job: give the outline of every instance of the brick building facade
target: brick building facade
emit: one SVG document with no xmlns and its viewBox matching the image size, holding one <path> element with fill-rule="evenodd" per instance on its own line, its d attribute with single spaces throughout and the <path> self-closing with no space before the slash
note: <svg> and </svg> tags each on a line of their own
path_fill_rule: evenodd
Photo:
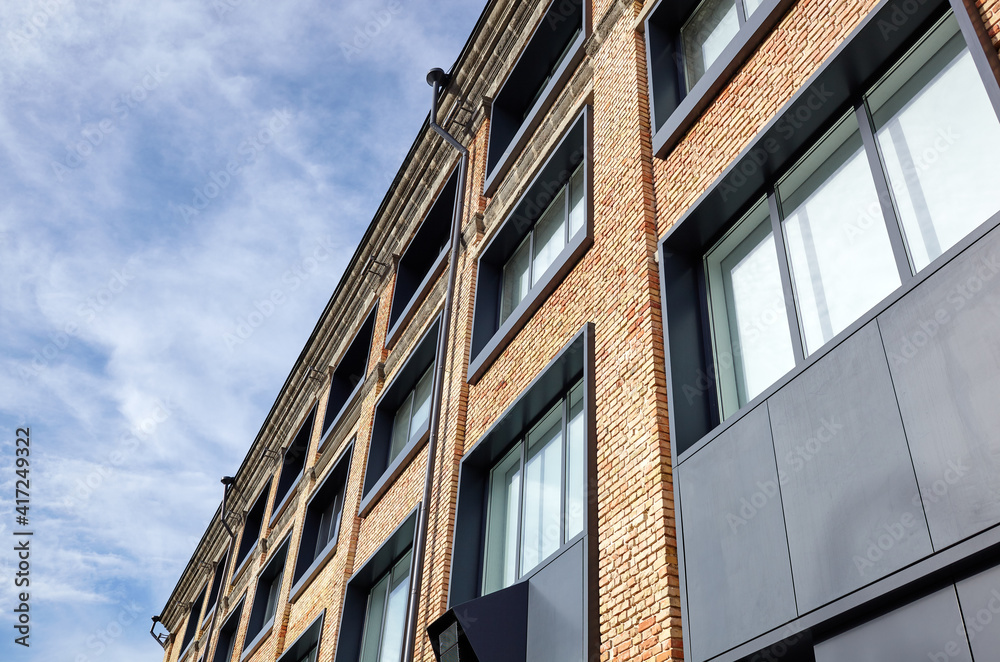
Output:
<svg viewBox="0 0 1000 662">
<path fill-rule="evenodd" d="M 1000 284 L 992 251 L 1000 251 L 996 158 L 1000 144 L 1000 0 L 593 0 L 490 1 L 438 96 L 437 122 L 469 150 L 467 176 L 457 151 L 425 123 L 246 457 L 159 618 L 169 632 L 164 662 L 409 660 L 425 660 L 679 660 L 1000 659 L 1000 577 L 991 567 L 1000 543 L 1000 417 Z M 436 449 L 428 502 L 422 504 L 430 446 Z M 461 203 L 458 245 L 449 238 L 453 212 Z M 450 312 L 444 308 L 452 268 L 455 282 Z M 415 635 L 404 637 L 415 596 Z M 424 564 L 415 565 L 425 517 Z"/>
</svg>

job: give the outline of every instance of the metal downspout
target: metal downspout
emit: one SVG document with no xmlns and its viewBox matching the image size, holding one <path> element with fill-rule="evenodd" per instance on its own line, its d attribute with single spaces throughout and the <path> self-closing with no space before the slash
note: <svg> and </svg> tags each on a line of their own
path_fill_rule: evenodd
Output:
<svg viewBox="0 0 1000 662">
<path fill-rule="evenodd" d="M 216 601 L 211 621 L 203 648 L 206 661 L 208 651 L 211 644 L 217 617 L 222 608 L 221 603 L 224 596 L 226 578 L 233 556 L 236 538 L 235 533 L 227 523 L 227 497 L 235 482 L 233 477 L 226 476 L 221 481 L 224 486 L 224 495 L 222 504 L 221 523 L 230 538 L 229 546 L 224 565 L 221 569 L 223 578 Z"/>
<path fill-rule="evenodd" d="M 450 83 L 450 76 L 437 67 L 427 74 L 427 83 L 433 87 L 430 127 L 461 154 L 456 200 L 452 220 L 450 257 L 446 295 L 436 353 L 435 375 L 433 383 L 432 404 L 425 483 L 418 517 L 410 592 L 410 598 L 408 603 L 403 662 L 412 662 L 416 643 L 417 614 L 420 600 L 431 494 L 437 453 L 438 432 L 443 402 L 443 391 L 446 355 L 451 323 L 454 291 L 456 282 L 468 160 L 468 150 L 436 122 L 438 95 Z"/>
</svg>

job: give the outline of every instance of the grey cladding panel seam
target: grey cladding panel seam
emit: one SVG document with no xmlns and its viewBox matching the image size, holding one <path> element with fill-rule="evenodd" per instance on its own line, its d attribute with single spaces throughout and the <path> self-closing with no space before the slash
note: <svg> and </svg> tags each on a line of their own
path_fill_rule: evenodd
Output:
<svg viewBox="0 0 1000 662">
<path fill-rule="evenodd" d="M 972 662 L 968 640 L 964 633 L 962 617 L 954 587 L 949 587 L 886 614 L 815 646 L 815 662 L 903 662 L 937 660 L 952 662 Z"/>
<path fill-rule="evenodd" d="M 693 660 L 706 659 L 796 617 L 791 573 L 773 450 L 766 408 L 761 405 L 677 469 L 681 497 L 688 610 L 685 615 L 691 636 Z"/>
<path fill-rule="evenodd" d="M 878 328 L 871 322 L 775 394 L 768 402 L 782 492 L 798 608 L 803 614 L 933 553 Z"/>
<path fill-rule="evenodd" d="M 939 550 L 1000 522 L 1000 333 L 1000 229 L 994 230 L 879 317 L 879 323 L 935 547 Z"/>
<path fill-rule="evenodd" d="M 532 662 L 584 662 L 584 567 L 583 554 L 585 541 L 581 540 L 529 579 L 528 598 L 527 649 L 526 662 Z"/>
<path fill-rule="evenodd" d="M 976 662 L 1000 662 L 1000 566 L 957 583 L 957 590 L 968 635 Z"/>
</svg>

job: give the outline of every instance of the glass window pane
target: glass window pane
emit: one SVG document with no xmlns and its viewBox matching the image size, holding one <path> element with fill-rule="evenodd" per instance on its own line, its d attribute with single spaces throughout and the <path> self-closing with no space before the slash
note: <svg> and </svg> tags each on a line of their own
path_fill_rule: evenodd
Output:
<svg viewBox="0 0 1000 662">
<path fill-rule="evenodd" d="M 483 595 L 508 586 L 516 580 L 518 507 L 520 496 L 520 475 L 521 445 L 519 442 L 491 472 L 488 504 L 485 561 L 485 570 Z"/>
<path fill-rule="evenodd" d="M 685 66 L 687 90 L 691 90 L 739 31 L 739 21 L 736 4 L 736 0 L 705 0 L 695 11 L 682 28 L 681 33 Z"/>
<path fill-rule="evenodd" d="M 555 197 L 553 201 L 538 220 L 533 230 L 534 248 L 531 285 L 535 285 L 554 262 L 566 243 L 566 231 L 565 227 L 566 215 L 565 186 Z"/>
<path fill-rule="evenodd" d="M 583 402 L 583 383 L 576 385 L 569 394 L 567 430 L 566 485 L 566 505 L 564 542 L 583 531 L 586 501 L 585 482 L 584 476 L 585 466 L 585 420 Z"/>
<path fill-rule="evenodd" d="M 409 437 L 409 428 L 410 416 L 413 400 L 413 392 L 410 392 L 406 399 L 397 411 L 394 418 L 389 456 L 388 461 L 391 462 L 400 452 L 405 446 Z"/>
<path fill-rule="evenodd" d="M 807 353 L 813 352 L 871 308 L 899 285 L 900 281 L 869 165 L 862 144 L 854 113 L 839 125 L 779 184 L 778 191 L 785 217 L 783 222 L 794 289 Z"/>
<path fill-rule="evenodd" d="M 504 322 L 527 294 L 530 287 L 529 272 L 530 258 L 529 254 L 530 246 L 530 235 L 524 240 L 504 266 L 503 271 L 501 300 L 500 323 Z"/>
<path fill-rule="evenodd" d="M 749 18 L 763 2 L 765 0 L 744 0 L 744 4 L 746 11 L 746 16 Z"/>
<path fill-rule="evenodd" d="M 873 91 L 869 98 L 875 124 L 877 138 L 913 265 L 919 271 L 1000 209 L 1000 187 L 996 183 L 995 155 L 1000 149 L 1000 126 L 954 16 L 951 15 Z"/>
<path fill-rule="evenodd" d="M 777 251 L 766 201 L 761 201 L 707 257 L 716 356 L 725 417 L 749 401 L 794 367 L 794 356 L 779 268 Z"/>
<path fill-rule="evenodd" d="M 378 654 L 381 637 L 382 625 L 389 580 L 388 573 L 382 580 L 377 583 L 370 593 L 369 601 L 364 630 L 360 662 L 379 662 Z"/>
<path fill-rule="evenodd" d="M 522 524 L 521 576 L 530 571 L 560 546 L 561 539 L 562 439 L 562 401 L 548 412 L 542 420 L 529 432 L 527 440 L 528 447 L 524 470 L 524 496 Z"/>
<path fill-rule="evenodd" d="M 406 608 L 408 599 L 410 554 L 409 553 L 393 568 L 382 632 L 382 640 L 379 658 L 379 662 L 400 662 L 402 653 L 405 624 Z"/>
<path fill-rule="evenodd" d="M 424 374 L 417 384 L 414 390 L 413 412 L 411 419 L 409 437 L 412 439 L 423 431 L 428 423 L 430 414 L 431 395 L 433 378 L 433 364 Z"/>
<path fill-rule="evenodd" d="M 569 183 L 570 189 L 569 236 L 572 237 L 584 227 L 585 215 L 585 192 L 584 171 L 582 163 L 571 178 Z"/>
<path fill-rule="evenodd" d="M 278 575 L 272 579 L 268 589 L 268 596 L 265 608 L 263 623 L 266 624 L 275 616 L 282 578 L 281 574 Z"/>
</svg>

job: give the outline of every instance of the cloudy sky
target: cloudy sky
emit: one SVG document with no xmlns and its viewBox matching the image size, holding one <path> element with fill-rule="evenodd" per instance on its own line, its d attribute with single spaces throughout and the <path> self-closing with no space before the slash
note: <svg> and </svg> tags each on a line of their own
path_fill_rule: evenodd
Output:
<svg viewBox="0 0 1000 662">
<path fill-rule="evenodd" d="M 7 542 L 0 557 L 0 659 L 9 660 L 131 662 L 162 659 L 162 651 L 148 635 L 151 614 L 158 614 L 221 499 L 220 476 L 235 472 L 429 110 L 426 70 L 453 64 L 486 1 L 434 0 L 157 0 L 36 0 L 0 3 L 0 469 L 0 534 L 13 541 L 15 428 L 30 425 L 31 649 L 13 645 L 15 553 Z M 277 291 L 278 305 L 260 304 Z"/>
</svg>

